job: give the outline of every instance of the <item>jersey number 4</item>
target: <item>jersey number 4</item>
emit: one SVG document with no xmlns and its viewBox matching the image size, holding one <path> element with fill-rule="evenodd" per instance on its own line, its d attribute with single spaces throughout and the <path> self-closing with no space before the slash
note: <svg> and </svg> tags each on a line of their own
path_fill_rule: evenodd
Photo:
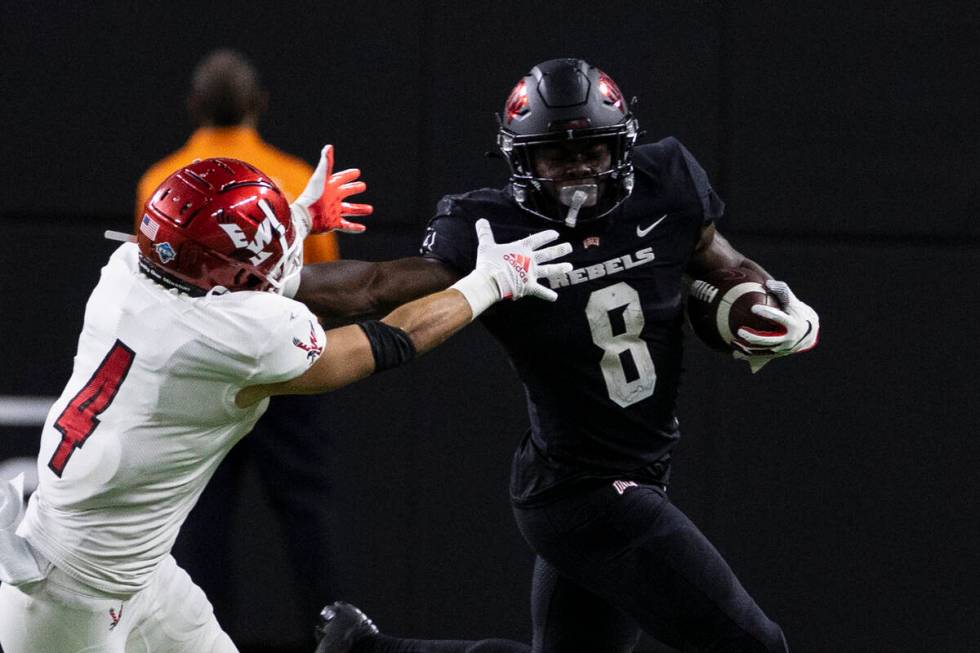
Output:
<svg viewBox="0 0 980 653">
<path fill-rule="evenodd" d="M 128 373 L 135 357 L 133 350 L 117 339 L 110 350 L 85 386 L 75 395 L 53 425 L 63 436 L 48 464 L 49 468 L 60 478 L 70 458 L 76 449 L 81 447 L 99 425 L 98 415 L 105 411 L 113 401 Z"/>
<path fill-rule="evenodd" d="M 594 344 L 604 350 L 600 365 L 610 399 L 621 407 L 629 406 L 653 395 L 657 377 L 653 360 L 647 345 L 641 336 L 645 321 L 638 292 L 626 283 L 621 282 L 591 293 L 586 308 L 586 312 Z"/>
</svg>

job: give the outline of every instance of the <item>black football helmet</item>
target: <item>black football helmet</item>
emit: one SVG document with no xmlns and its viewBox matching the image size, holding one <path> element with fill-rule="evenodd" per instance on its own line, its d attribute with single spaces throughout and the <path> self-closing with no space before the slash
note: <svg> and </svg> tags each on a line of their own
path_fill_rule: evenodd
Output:
<svg viewBox="0 0 980 653">
<path fill-rule="evenodd" d="M 571 226 L 607 216 L 630 195 L 633 185 L 632 149 L 638 134 L 638 123 L 622 93 L 614 81 L 601 70 L 580 59 L 554 59 L 536 65 L 514 87 L 499 118 L 498 147 L 510 165 L 512 193 L 519 205 L 537 216 Z M 568 184 L 569 180 L 536 176 L 535 159 L 543 146 L 581 143 L 598 140 L 608 144 L 612 162 L 607 170 L 597 170 L 580 184 Z"/>
</svg>

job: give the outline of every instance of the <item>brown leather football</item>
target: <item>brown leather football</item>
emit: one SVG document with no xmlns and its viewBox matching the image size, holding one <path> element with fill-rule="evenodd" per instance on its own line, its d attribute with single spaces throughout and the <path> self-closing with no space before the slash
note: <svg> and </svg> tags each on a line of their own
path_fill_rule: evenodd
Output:
<svg viewBox="0 0 980 653">
<path fill-rule="evenodd" d="M 736 336 L 739 329 L 745 327 L 766 333 L 781 333 L 785 330 L 781 325 L 756 315 L 750 311 L 754 304 L 767 304 L 780 309 L 779 301 L 766 290 L 763 284 L 766 279 L 763 275 L 745 268 L 726 268 L 712 271 L 693 281 L 690 286 L 687 306 L 689 320 L 694 332 L 705 344 L 716 350 L 730 352 L 737 348 L 733 342 L 748 346 Z"/>
</svg>

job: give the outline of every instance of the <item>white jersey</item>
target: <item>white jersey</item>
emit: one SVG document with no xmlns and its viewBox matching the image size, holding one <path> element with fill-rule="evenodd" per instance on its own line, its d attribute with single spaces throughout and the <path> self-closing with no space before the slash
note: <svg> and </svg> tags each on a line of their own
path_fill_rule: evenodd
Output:
<svg viewBox="0 0 980 653">
<path fill-rule="evenodd" d="M 245 386 L 289 380 L 305 373 L 325 347 L 325 333 L 308 309 L 296 301 L 267 292 L 238 292 L 195 298 L 172 293 L 137 272 L 137 246 L 126 243 L 113 254 L 87 304 L 72 376 L 48 415 L 42 435 L 38 462 L 39 488 L 33 496 L 18 532 L 61 570 L 85 584 L 110 593 L 126 594 L 140 590 L 171 549 L 180 527 L 218 465 L 230 448 L 253 427 L 268 405 L 268 399 L 242 410 L 233 403 L 237 392 Z"/>
</svg>

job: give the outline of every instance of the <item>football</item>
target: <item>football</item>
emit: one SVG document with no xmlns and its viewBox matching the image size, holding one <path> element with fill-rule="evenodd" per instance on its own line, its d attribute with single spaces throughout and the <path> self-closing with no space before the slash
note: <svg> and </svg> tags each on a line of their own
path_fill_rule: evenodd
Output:
<svg viewBox="0 0 980 653">
<path fill-rule="evenodd" d="M 780 309 L 779 301 L 765 289 L 764 283 L 766 278 L 760 274 L 746 268 L 730 268 L 711 271 L 701 278 L 692 280 L 690 285 L 687 306 L 689 320 L 695 334 L 708 346 L 719 351 L 731 352 L 737 348 L 736 344 L 741 341 L 737 335 L 739 328 L 746 327 L 765 332 L 783 332 L 782 326 L 752 313 L 751 308 L 757 304 L 766 304 Z"/>
</svg>

